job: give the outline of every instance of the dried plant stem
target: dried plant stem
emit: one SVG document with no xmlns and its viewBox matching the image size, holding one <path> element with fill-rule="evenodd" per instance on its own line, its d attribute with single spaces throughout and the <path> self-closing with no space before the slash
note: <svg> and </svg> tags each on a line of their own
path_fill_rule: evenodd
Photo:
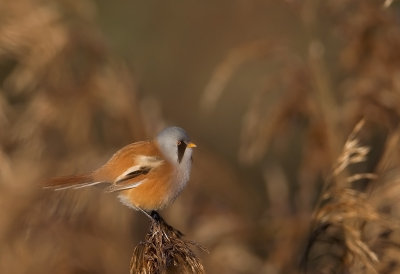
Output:
<svg viewBox="0 0 400 274">
<path fill-rule="evenodd" d="M 328 264 L 324 264 L 323 268 L 330 268 L 334 269 L 334 265 L 339 265 L 348 271 L 358 271 L 362 270 L 366 273 L 377 273 L 376 267 L 379 260 L 378 255 L 373 251 L 364 238 L 363 226 L 367 223 L 373 222 L 385 226 L 388 222 L 369 201 L 367 194 L 352 188 L 351 183 L 357 180 L 364 179 L 376 179 L 377 175 L 369 173 L 362 173 L 350 175 L 343 175 L 344 172 L 350 165 L 366 161 L 369 148 L 361 145 L 357 137 L 364 124 L 363 120 L 357 124 L 345 143 L 343 151 L 339 157 L 336 165 L 332 173 L 333 177 L 328 180 L 322 193 L 314 215 L 311 235 L 309 240 L 305 258 L 307 261 L 312 248 L 316 248 L 314 254 L 323 251 L 318 249 L 318 242 L 331 242 L 332 245 L 337 244 L 342 251 L 338 258 L 338 263 L 333 260 Z M 323 255 L 319 254 L 318 259 L 324 256 L 329 256 L 329 251 L 325 250 Z M 327 231 L 331 228 L 330 232 Z"/>
<path fill-rule="evenodd" d="M 146 236 L 144 241 L 138 244 L 135 248 L 131 259 L 130 272 L 131 274 L 142 273 L 169 273 L 173 272 L 182 273 L 205 273 L 204 268 L 199 259 L 191 249 L 194 246 L 204 251 L 207 249 L 192 241 L 184 240 L 182 233 L 168 224 L 157 214 L 157 217 L 151 222 L 150 230 Z"/>
</svg>

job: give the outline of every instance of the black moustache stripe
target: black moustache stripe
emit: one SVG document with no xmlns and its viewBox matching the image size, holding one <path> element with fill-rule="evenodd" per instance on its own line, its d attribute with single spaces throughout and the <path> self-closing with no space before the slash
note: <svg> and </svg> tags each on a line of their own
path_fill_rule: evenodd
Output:
<svg viewBox="0 0 400 274">
<path fill-rule="evenodd" d="M 183 156 L 187 146 L 185 142 L 181 141 L 179 145 L 178 146 L 178 163 L 181 163 Z"/>
</svg>

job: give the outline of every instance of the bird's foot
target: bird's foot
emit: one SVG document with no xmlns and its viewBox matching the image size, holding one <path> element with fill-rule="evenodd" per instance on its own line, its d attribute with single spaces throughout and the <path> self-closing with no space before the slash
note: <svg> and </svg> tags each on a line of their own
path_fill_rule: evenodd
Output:
<svg viewBox="0 0 400 274">
<path fill-rule="evenodd" d="M 153 220 L 157 222 L 159 222 L 163 220 L 162 218 L 157 211 L 153 210 L 154 211 L 151 211 L 150 215 L 152 219 Z"/>
</svg>

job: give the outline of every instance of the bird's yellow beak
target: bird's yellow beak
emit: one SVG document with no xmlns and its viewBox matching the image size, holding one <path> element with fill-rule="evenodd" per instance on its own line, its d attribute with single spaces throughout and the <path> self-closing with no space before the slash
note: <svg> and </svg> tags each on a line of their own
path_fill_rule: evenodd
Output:
<svg viewBox="0 0 400 274">
<path fill-rule="evenodd" d="M 187 147 L 192 148 L 193 148 L 197 147 L 197 145 L 191 142 L 190 141 L 187 145 Z"/>
</svg>

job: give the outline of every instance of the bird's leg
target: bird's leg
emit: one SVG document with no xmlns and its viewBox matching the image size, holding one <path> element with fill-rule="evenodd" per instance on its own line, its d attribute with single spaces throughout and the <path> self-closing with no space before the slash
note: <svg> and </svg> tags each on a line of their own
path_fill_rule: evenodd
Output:
<svg viewBox="0 0 400 274">
<path fill-rule="evenodd" d="M 149 213 L 142 209 L 138 207 L 136 208 L 141 211 L 143 213 L 149 218 L 151 219 L 149 220 L 153 220 L 153 218 Z"/>
<path fill-rule="evenodd" d="M 150 215 L 154 221 L 159 222 L 163 220 L 162 218 L 157 211 L 153 210 L 154 211 L 151 211 Z"/>
<path fill-rule="evenodd" d="M 139 210 L 147 216 L 152 221 L 160 222 L 164 220 L 162 218 L 157 211 L 153 210 L 150 213 L 138 207 L 136 208 Z"/>
<path fill-rule="evenodd" d="M 163 218 L 161 217 L 157 211 L 153 210 L 150 213 L 140 208 L 138 208 L 141 212 L 145 214 L 148 218 L 150 218 L 151 221 L 154 221 L 160 223 L 160 222 L 164 222 Z"/>
</svg>

